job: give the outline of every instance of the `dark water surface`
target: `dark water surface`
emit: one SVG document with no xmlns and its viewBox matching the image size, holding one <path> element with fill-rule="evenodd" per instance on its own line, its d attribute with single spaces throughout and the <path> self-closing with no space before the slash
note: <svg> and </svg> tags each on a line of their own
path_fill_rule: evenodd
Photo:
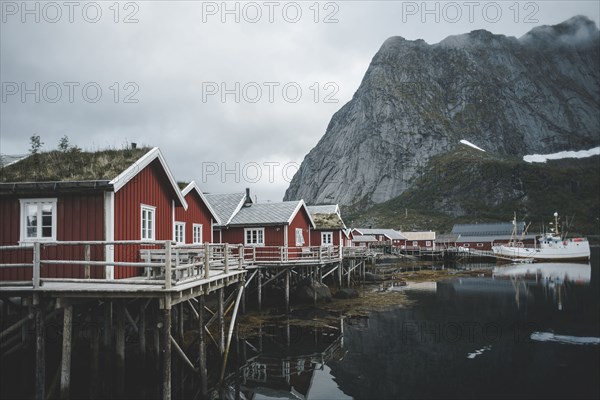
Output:
<svg viewBox="0 0 600 400">
<path fill-rule="evenodd" d="M 368 318 L 345 318 L 340 333 L 304 329 L 292 333 L 289 347 L 281 339 L 281 332 L 263 336 L 262 351 L 241 370 L 237 384 L 239 397 L 258 399 L 293 398 L 325 399 L 476 398 L 600 398 L 600 298 L 598 249 L 594 249 L 591 264 L 536 264 L 495 267 L 493 277 L 460 278 L 441 282 L 394 289 L 404 290 L 415 305 L 381 312 L 372 312 Z"/>
</svg>

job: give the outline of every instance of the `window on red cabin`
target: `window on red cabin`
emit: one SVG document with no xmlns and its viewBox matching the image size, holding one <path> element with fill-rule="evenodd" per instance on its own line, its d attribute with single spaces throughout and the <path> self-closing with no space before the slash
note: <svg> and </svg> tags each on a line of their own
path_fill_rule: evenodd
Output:
<svg viewBox="0 0 600 400">
<path fill-rule="evenodd" d="M 413 242 L 413 246 L 417 247 L 418 245 L 418 241 L 413 241 L 412 244 Z"/>
<path fill-rule="evenodd" d="M 193 224 L 193 243 L 196 244 L 201 244 L 203 239 L 202 238 L 202 233 L 203 225 L 201 224 Z"/>
<path fill-rule="evenodd" d="M 426 241 L 426 246 L 431 246 L 431 241 Z"/>
<path fill-rule="evenodd" d="M 57 220 L 57 199 L 20 199 L 21 213 L 21 220 L 20 239 L 22 242 L 33 241 L 47 241 L 56 240 Z"/>
<path fill-rule="evenodd" d="M 264 241 L 264 228 L 244 228 L 245 236 L 245 245 L 264 246 L 265 242 Z"/>
<path fill-rule="evenodd" d="M 174 241 L 177 243 L 181 244 L 185 243 L 185 223 L 183 222 L 175 222 L 174 227 Z"/>
<path fill-rule="evenodd" d="M 155 214 L 156 210 L 155 207 L 145 205 L 141 205 L 141 240 L 155 240 Z"/>
<path fill-rule="evenodd" d="M 296 228 L 295 231 L 295 245 L 298 246 L 303 246 L 305 242 L 304 239 L 303 234 L 303 230 L 300 228 Z"/>
<path fill-rule="evenodd" d="M 333 244 L 333 233 L 331 232 L 322 232 L 321 235 L 321 245 L 324 246 L 332 246 Z"/>
</svg>

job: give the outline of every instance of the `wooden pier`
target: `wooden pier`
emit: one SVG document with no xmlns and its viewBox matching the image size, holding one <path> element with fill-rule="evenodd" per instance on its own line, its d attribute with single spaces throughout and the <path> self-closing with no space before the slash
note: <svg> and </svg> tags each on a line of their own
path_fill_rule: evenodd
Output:
<svg viewBox="0 0 600 400">
<path fill-rule="evenodd" d="M 329 246 L 296 248 L 276 247 L 248 247 L 224 244 L 177 245 L 170 241 L 65 241 L 59 242 L 36 242 L 31 246 L 0 246 L 0 268 L 31 268 L 31 281 L 0 281 L 0 298 L 3 304 L 3 321 L 0 356 L 5 357 L 28 345 L 35 349 L 35 385 L 33 397 L 40 399 L 58 396 L 68 399 L 71 385 L 72 356 L 74 349 L 74 326 L 87 323 L 99 327 L 91 332 L 93 340 L 89 340 L 90 368 L 90 398 L 98 395 L 97 376 L 103 354 L 114 354 L 115 383 L 111 397 L 121 397 L 125 394 L 126 350 L 126 331 L 137 335 L 137 360 L 152 360 L 160 373 L 163 399 L 170 399 L 172 394 L 172 353 L 177 356 L 182 366 L 200 376 L 202 398 L 208 395 L 207 344 L 212 342 L 220 355 L 221 378 L 224 372 L 237 313 L 245 308 L 247 294 L 256 292 L 259 311 L 262 303 L 262 288 L 278 280 L 285 283 L 285 306 L 289 312 L 289 287 L 305 277 L 319 283 L 334 273 L 340 286 L 365 275 L 366 249 Z M 62 346 L 60 367 L 47 376 L 45 324 L 62 314 Z M 92 278 L 100 267 L 107 275 L 119 276 L 119 268 L 139 268 L 139 273 L 132 277 L 109 279 Z M 51 272 L 58 268 L 82 269 L 85 279 L 58 278 Z M 107 255 L 117 254 L 124 248 L 135 248 L 135 254 L 128 257 L 138 261 L 116 261 Z M 184 331 L 194 331 L 196 348 L 191 349 L 184 340 Z M 65 251 L 56 251 L 56 247 L 69 248 L 71 257 L 64 257 Z M 27 330 L 35 333 L 33 342 L 27 336 Z M 191 353 L 200 355 L 195 363 L 191 358 Z M 215 309 L 209 309 L 209 295 Z M 9 299 L 20 299 L 17 306 Z M 229 328 L 225 322 L 229 313 Z"/>
</svg>

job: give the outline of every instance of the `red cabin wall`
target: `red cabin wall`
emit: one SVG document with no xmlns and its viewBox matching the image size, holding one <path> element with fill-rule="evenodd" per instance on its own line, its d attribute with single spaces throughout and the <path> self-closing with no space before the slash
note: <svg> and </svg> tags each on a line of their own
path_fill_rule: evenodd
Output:
<svg viewBox="0 0 600 400">
<path fill-rule="evenodd" d="M 104 240 L 104 209 L 103 192 L 90 194 L 78 194 L 54 196 L 46 194 L 42 196 L 31 196 L 25 195 L 20 198 L 57 198 L 57 241 L 73 241 Z M 20 238 L 20 205 L 19 198 L 11 197 L 0 200 L 0 215 L 2 222 L 0 229 L 0 245 L 17 245 Z M 63 246 L 44 247 L 40 258 L 45 259 L 84 260 L 84 246 Z M 41 277 L 52 278 L 84 278 L 84 270 L 82 266 L 68 265 L 42 265 Z M 7 263 L 32 263 L 32 249 L 27 247 L 22 250 L 6 251 L 0 251 L 0 260 Z M 32 280 L 32 270 L 29 266 L 21 268 L 0 268 L 0 280 Z M 104 260 L 104 251 L 102 246 L 91 246 L 91 260 Z M 103 267 L 91 266 L 91 278 L 103 278 Z"/>
<path fill-rule="evenodd" d="M 193 243 L 193 224 L 202 224 L 202 243 L 208 242 L 213 243 L 212 230 L 212 216 L 208 208 L 196 191 L 194 189 L 185 196 L 185 199 L 188 204 L 188 209 L 186 210 L 182 207 L 176 207 L 175 216 L 175 222 L 185 222 L 185 242 L 189 244 Z"/>
<path fill-rule="evenodd" d="M 302 229 L 305 244 L 302 246 L 308 246 L 312 241 L 311 233 L 310 232 L 312 228 L 311 224 L 310 219 L 305 209 L 301 207 L 292 220 L 288 228 L 288 247 L 296 247 L 295 234 L 295 230 L 298 228 Z"/>
<path fill-rule="evenodd" d="M 333 232 L 333 246 L 339 246 L 341 242 L 344 246 L 344 239 L 343 241 L 344 235 L 341 230 L 331 229 L 322 229 L 318 230 L 311 230 L 311 246 L 321 246 L 321 232 Z"/>
<path fill-rule="evenodd" d="M 158 159 L 156 159 L 141 171 L 115 194 L 114 205 L 114 240 L 141 240 L 141 204 L 155 207 L 155 240 L 173 240 L 173 227 L 172 220 L 173 216 L 172 201 L 175 197 L 175 193 Z M 124 261 L 137 262 L 141 261 L 139 251 L 141 246 L 135 245 L 123 245 L 115 247 L 115 261 Z M 114 279 L 137 276 L 142 273 L 142 269 L 135 267 L 115 267 Z"/>
</svg>

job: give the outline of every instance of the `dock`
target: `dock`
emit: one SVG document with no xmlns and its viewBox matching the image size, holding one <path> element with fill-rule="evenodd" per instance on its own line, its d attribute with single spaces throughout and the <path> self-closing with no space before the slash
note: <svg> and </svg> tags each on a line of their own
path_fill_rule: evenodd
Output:
<svg viewBox="0 0 600 400">
<path fill-rule="evenodd" d="M 135 332 L 138 344 L 137 359 L 154 361 L 162 379 L 162 399 L 170 399 L 172 395 L 172 353 L 189 370 L 199 375 L 202 397 L 208 395 L 207 345 L 213 343 L 218 350 L 224 371 L 238 311 L 245 311 L 246 296 L 256 292 L 259 312 L 262 304 L 262 291 L 267 285 L 276 283 L 285 285 L 285 308 L 290 311 L 290 286 L 305 278 L 320 283 L 331 274 L 340 286 L 365 277 L 365 266 L 369 256 L 366 249 L 329 246 L 295 248 L 220 244 L 176 244 L 171 241 L 129 241 L 78 241 L 36 242 L 31 246 L 0 246 L 0 268 L 23 268 L 31 271 L 31 281 L 0 281 L 0 298 L 3 302 L 3 320 L 0 355 L 6 357 L 29 345 L 34 349 L 35 381 L 33 398 L 42 399 L 53 397 L 69 397 L 71 382 L 71 361 L 74 345 L 74 326 L 90 322 L 97 327 L 92 334 L 96 340 L 90 340 L 90 382 L 97 382 L 100 355 L 109 352 L 115 356 L 116 380 L 112 397 L 122 397 L 125 391 L 124 375 L 126 362 L 125 344 L 126 330 Z M 45 339 L 45 324 L 62 314 L 62 329 L 61 363 L 56 371 L 47 371 Z M 196 363 L 185 345 L 184 333 L 191 330 L 196 338 L 198 358 Z M 62 278 L 53 272 L 61 269 L 78 270 L 84 279 Z M 121 278 L 121 270 L 137 268 L 138 274 Z M 135 249 L 135 254 L 122 254 L 124 248 Z M 120 256 L 131 261 L 115 261 L 115 253 Z M 55 377 L 48 386 L 47 372 Z M 11 299 L 19 299 L 20 307 L 15 306 Z M 113 279 L 97 278 L 100 273 Z M 97 389 L 91 385 L 90 396 Z M 31 332 L 34 337 L 30 339 L 26 332 Z M 208 295 L 213 304 L 210 310 Z"/>
</svg>

